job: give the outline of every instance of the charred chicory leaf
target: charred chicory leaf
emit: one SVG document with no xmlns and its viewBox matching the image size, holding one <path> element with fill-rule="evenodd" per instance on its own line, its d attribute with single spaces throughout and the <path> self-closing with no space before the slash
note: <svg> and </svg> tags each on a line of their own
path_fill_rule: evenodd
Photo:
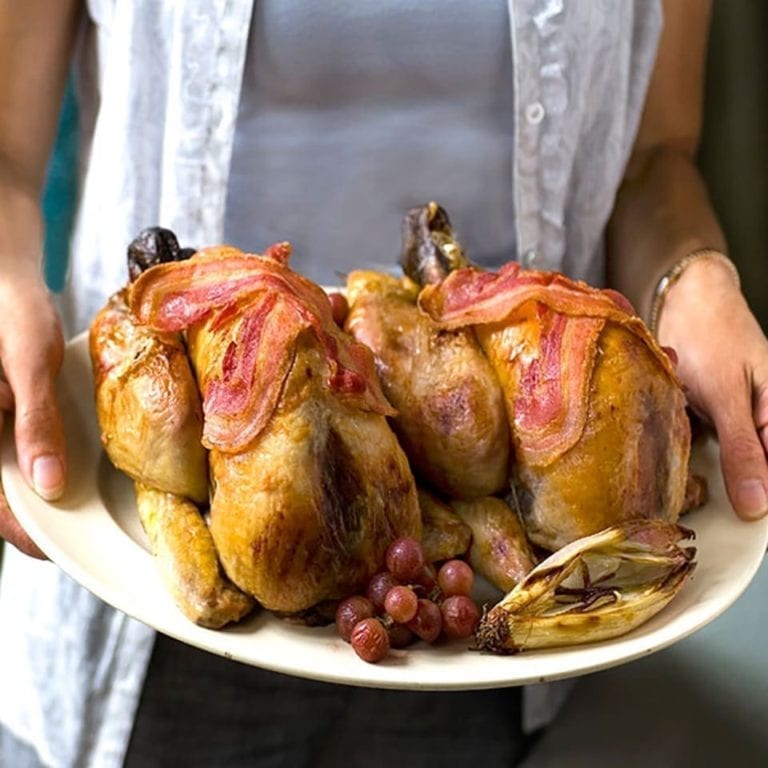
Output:
<svg viewBox="0 0 768 768">
<path fill-rule="evenodd" d="M 551 555 L 530 572 L 524 579 L 481 618 L 476 633 L 477 646 L 482 650 L 499 653 L 513 653 L 525 650 L 598 641 L 622 635 L 645 622 L 667 605 L 679 591 L 694 568 L 695 548 L 680 544 L 694 536 L 692 531 L 682 526 L 659 520 L 633 520 L 572 542 Z"/>
</svg>

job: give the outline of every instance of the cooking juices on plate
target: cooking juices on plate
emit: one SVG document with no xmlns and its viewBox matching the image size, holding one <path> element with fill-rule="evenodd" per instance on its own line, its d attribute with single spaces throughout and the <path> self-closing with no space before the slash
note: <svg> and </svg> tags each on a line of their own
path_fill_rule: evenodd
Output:
<svg viewBox="0 0 768 768">
<path fill-rule="evenodd" d="M 591 622 L 570 621 L 566 632 L 527 632 L 532 648 L 582 642 L 622 634 L 654 614 L 679 591 L 693 565 L 693 549 L 679 546 L 688 533 L 675 523 L 684 506 L 691 438 L 683 396 L 670 355 L 660 348 L 623 297 L 554 274 L 521 270 L 516 263 L 490 273 L 470 265 L 443 209 L 434 202 L 408 213 L 404 220 L 403 277 L 365 271 L 352 272 L 345 287 L 349 307 L 289 268 L 290 245 L 283 243 L 253 255 L 225 246 L 183 251 L 168 230 L 144 231 L 129 249 L 131 283 L 112 298 L 92 324 L 90 342 L 102 443 L 113 464 L 134 479 L 139 514 L 167 584 L 181 610 L 194 622 L 215 628 L 240 619 L 258 606 L 295 621 L 332 621 L 364 660 L 379 661 L 391 646 L 474 636 L 479 648 L 508 653 L 528 647 L 515 621 L 564 625 L 563 616 L 591 616 Z M 507 596 L 483 613 L 468 594 L 476 572 Z"/>
</svg>

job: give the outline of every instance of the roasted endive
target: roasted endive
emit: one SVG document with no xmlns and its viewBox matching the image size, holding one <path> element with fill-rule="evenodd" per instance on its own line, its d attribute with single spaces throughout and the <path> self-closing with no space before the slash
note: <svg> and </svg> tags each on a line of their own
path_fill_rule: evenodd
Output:
<svg viewBox="0 0 768 768">
<path fill-rule="evenodd" d="M 695 547 L 680 545 L 693 537 L 693 532 L 677 524 L 656 520 L 636 520 L 608 528 L 596 534 L 576 540 L 554 553 L 535 568 L 497 604 L 483 615 L 476 631 L 477 646 L 482 650 L 504 653 L 598 641 L 619 636 L 642 624 L 666 606 L 677 594 L 694 568 Z"/>
</svg>

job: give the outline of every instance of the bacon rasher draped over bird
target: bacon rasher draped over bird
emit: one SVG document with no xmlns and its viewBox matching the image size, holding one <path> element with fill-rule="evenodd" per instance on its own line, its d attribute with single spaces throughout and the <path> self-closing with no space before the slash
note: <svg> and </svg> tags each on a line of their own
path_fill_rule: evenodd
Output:
<svg viewBox="0 0 768 768">
<path fill-rule="evenodd" d="M 624 296 L 610 289 L 601 290 L 567 278 L 559 273 L 525 270 L 516 262 L 510 262 L 493 273 L 467 267 L 453 272 L 439 285 L 427 285 L 419 296 L 418 305 L 440 328 L 453 329 L 470 326 L 513 325 L 534 316 L 539 327 L 537 355 L 524 345 L 511 349 L 507 362 L 520 368 L 514 402 L 508 403 L 508 410 L 513 416 L 518 447 L 528 464 L 549 465 L 578 442 L 586 424 L 592 375 L 598 352 L 598 340 L 608 322 L 616 323 L 637 336 L 657 359 L 661 371 L 666 372 L 676 386 L 679 382 L 668 353 L 662 350 Z"/>
<path fill-rule="evenodd" d="M 200 250 L 190 260 L 159 265 L 138 278 L 131 288 L 131 309 L 137 321 L 159 332 L 184 331 L 210 319 L 206 327 L 218 337 L 230 337 L 219 369 L 203 369 L 202 390 L 205 421 L 203 444 L 227 451 L 238 451 L 252 441 L 264 428 L 273 414 L 294 360 L 297 337 L 306 329 L 311 329 L 325 355 L 328 366 L 327 384 L 330 390 L 349 401 L 351 406 L 388 416 L 395 413 L 382 393 L 373 369 L 373 360 L 369 350 L 342 333 L 334 321 L 328 297 L 320 287 L 287 268 L 291 245 L 282 242 L 266 250 L 263 255 L 249 255 L 231 247 L 214 247 Z"/>
</svg>

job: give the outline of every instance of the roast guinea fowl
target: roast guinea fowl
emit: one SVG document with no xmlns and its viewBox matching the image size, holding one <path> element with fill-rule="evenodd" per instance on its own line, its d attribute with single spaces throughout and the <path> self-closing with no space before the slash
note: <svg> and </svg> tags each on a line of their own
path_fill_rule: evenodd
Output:
<svg viewBox="0 0 768 768">
<path fill-rule="evenodd" d="M 660 347 L 624 297 L 614 291 L 597 289 L 555 273 L 521 269 L 517 263 L 509 263 L 495 273 L 469 267 L 452 271 L 442 282 L 425 286 L 418 297 L 419 306 L 440 329 L 472 328 L 503 389 L 514 454 L 511 480 L 530 540 L 550 551 L 614 524 L 637 518 L 656 518 L 674 522 L 682 510 L 687 482 L 691 437 L 685 397 L 669 354 Z"/>
<path fill-rule="evenodd" d="M 383 389 L 399 411 L 393 422 L 417 474 L 473 530 L 467 556 L 481 573 L 505 592 L 522 583 L 535 562 L 529 542 L 546 554 L 608 529 L 621 533 L 629 522 L 653 543 L 682 540 L 686 534 L 675 525 L 684 505 L 691 439 L 685 398 L 668 351 L 662 350 L 625 298 L 612 290 L 600 290 L 553 272 L 526 270 L 511 262 L 494 273 L 471 266 L 453 234 L 447 213 L 435 202 L 408 212 L 403 225 L 402 278 L 370 272 L 351 272 L 347 285 L 351 308 L 346 328 L 373 349 Z M 679 589 L 691 567 L 688 549 L 674 591 L 651 591 L 645 616 Z M 638 594 L 625 589 L 626 599 L 632 602 Z M 617 632 L 618 621 L 606 632 Z"/>
<path fill-rule="evenodd" d="M 509 472 L 510 440 L 501 387 L 471 328 L 441 330 L 416 305 L 420 285 L 412 280 L 404 280 L 376 271 L 360 270 L 349 273 L 346 286 L 350 308 L 345 327 L 356 339 L 373 350 L 383 390 L 397 412 L 391 420 L 416 473 L 434 487 L 452 498 L 470 498 L 497 493 L 505 489 Z M 440 272 L 437 260 L 444 260 L 445 273 L 466 263 L 462 251 L 451 235 L 443 210 L 435 209 L 432 215 L 420 209 L 404 221 L 404 239 L 407 251 L 413 251 L 411 261 L 433 272 L 422 279 L 436 279 Z"/>
<path fill-rule="evenodd" d="M 198 466 L 189 473 L 203 479 L 210 492 L 210 526 L 204 527 L 224 580 L 266 608 L 290 614 L 354 592 L 381 566 L 387 545 L 398 536 L 421 537 L 421 525 L 415 483 L 406 459 L 385 417 L 393 412 L 379 388 L 370 351 L 342 332 L 334 322 L 328 297 L 321 289 L 292 271 L 286 263 L 291 249 L 283 243 L 258 256 L 225 247 L 201 250 L 187 259 L 164 262 L 140 272 L 127 290 L 128 304 L 122 334 L 145 337 L 155 344 L 169 338 L 185 348 L 195 383 L 182 386 L 187 396 L 165 397 L 164 418 L 152 419 L 159 407 L 148 398 L 116 399 L 106 392 L 119 389 L 116 377 L 102 361 L 113 340 L 111 333 L 98 318 L 91 332 L 91 347 L 96 375 L 97 407 L 105 449 L 115 465 L 158 493 L 168 491 L 172 477 L 152 475 L 139 453 L 150 444 L 183 441 Z M 117 353 L 125 369 L 119 381 L 134 386 L 141 377 L 161 395 L 180 386 L 168 367 L 144 368 L 130 345 Z M 134 423 L 147 440 L 115 447 L 110 437 L 124 423 Z M 175 488 L 177 495 L 201 501 L 197 490 Z M 150 518 L 165 520 L 165 511 L 154 504 Z M 197 434 L 188 432 L 190 423 L 196 424 Z"/>
</svg>

